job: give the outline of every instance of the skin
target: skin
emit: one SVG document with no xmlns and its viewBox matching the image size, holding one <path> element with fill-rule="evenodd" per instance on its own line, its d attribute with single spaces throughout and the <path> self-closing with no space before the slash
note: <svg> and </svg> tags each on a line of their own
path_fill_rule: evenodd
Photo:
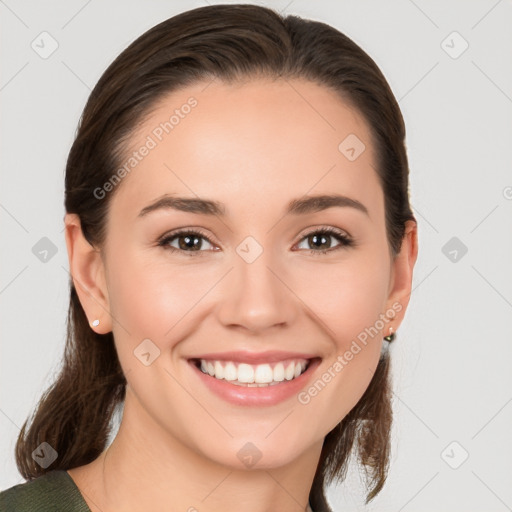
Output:
<svg viewBox="0 0 512 512">
<path fill-rule="evenodd" d="M 76 214 L 66 214 L 65 221 L 70 270 L 88 320 L 100 319 L 96 333 L 113 332 L 121 365 L 128 381 L 124 414 L 118 435 L 108 449 L 92 463 L 68 471 L 93 511 L 176 510 L 264 512 L 270 510 L 293 512 L 305 510 L 325 435 L 352 409 L 367 388 L 377 365 L 383 337 L 399 327 L 408 303 L 417 251 L 416 223 L 408 222 L 400 254 L 392 260 L 385 229 L 383 193 L 376 172 L 370 133 L 362 117 L 328 89 L 309 82 L 259 79 L 236 85 L 215 82 L 190 86 L 167 96 L 133 135 L 130 151 L 141 146 L 154 128 L 193 95 L 199 103 L 137 166 L 115 189 L 108 218 L 106 245 L 98 251 L 84 240 Z M 241 350 L 260 352 L 274 349 L 312 353 L 323 359 L 310 382 L 317 380 L 349 347 L 359 334 L 395 304 L 402 309 L 307 405 L 299 403 L 296 396 L 274 406 L 248 407 L 231 405 L 198 383 L 186 359 L 202 353 Z M 138 219 L 139 211 L 165 193 L 216 200 L 225 204 L 226 218 L 163 209 Z M 284 215 L 288 201 L 308 195 L 340 193 L 361 202 L 368 209 L 368 215 L 352 207 L 335 207 L 305 215 Z M 200 228 L 212 242 L 202 239 L 201 255 L 172 252 L 156 244 L 160 236 L 178 228 Z M 332 250 L 324 255 L 305 236 L 311 231 L 331 226 L 351 235 L 356 246 L 339 248 L 336 238 L 328 237 Z M 337 148 L 351 132 L 364 142 L 366 150 L 352 163 Z M 144 366 L 132 352 L 147 337 L 162 351 L 150 366 Z M 256 239 L 264 251 L 253 263 L 247 263 L 235 250 L 248 235 Z M 247 469 L 236 454 L 249 441 L 263 454 L 256 465 Z M 170 245 L 180 248 L 178 237 Z"/>
</svg>

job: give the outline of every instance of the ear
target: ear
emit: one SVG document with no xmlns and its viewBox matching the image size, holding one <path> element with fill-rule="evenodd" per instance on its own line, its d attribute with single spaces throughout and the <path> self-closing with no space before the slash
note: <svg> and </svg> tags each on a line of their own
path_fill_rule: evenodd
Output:
<svg viewBox="0 0 512 512">
<path fill-rule="evenodd" d="M 409 301 L 412 289 L 413 268 L 416 262 L 418 252 L 417 231 L 417 225 L 415 221 L 410 220 L 405 223 L 405 231 L 400 250 L 392 263 L 392 268 L 387 307 L 396 313 L 390 324 L 394 332 L 396 332 L 404 317 Z"/>
<path fill-rule="evenodd" d="M 80 219 L 77 214 L 71 214 L 67 213 L 64 218 L 65 226 L 65 235 L 70 271 L 78 296 L 92 329 L 99 334 L 104 334 L 112 331 L 112 326 L 104 266 L 100 251 L 92 246 L 85 238 L 82 231 Z M 98 326 L 92 328 L 92 322 L 97 319 L 101 320 Z"/>
</svg>

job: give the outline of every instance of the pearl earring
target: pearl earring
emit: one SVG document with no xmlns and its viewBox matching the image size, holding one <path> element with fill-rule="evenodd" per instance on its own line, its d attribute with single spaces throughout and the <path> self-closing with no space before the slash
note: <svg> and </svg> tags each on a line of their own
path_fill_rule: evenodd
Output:
<svg viewBox="0 0 512 512">
<path fill-rule="evenodd" d="M 384 340 L 390 343 L 396 338 L 396 334 L 393 332 L 393 328 L 391 326 L 390 329 L 390 334 L 386 336 L 384 336 Z"/>
<path fill-rule="evenodd" d="M 100 322 L 100 320 L 99 319 L 95 319 L 92 323 L 91 325 L 94 327 L 98 326 Z"/>
</svg>

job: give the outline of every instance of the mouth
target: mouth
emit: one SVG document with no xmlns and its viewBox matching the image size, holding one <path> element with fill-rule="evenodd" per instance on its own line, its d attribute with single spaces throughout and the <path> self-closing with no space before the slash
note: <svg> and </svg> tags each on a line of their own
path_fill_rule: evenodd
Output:
<svg viewBox="0 0 512 512">
<path fill-rule="evenodd" d="M 321 358 L 292 358 L 265 363 L 253 364 L 238 361 L 226 360 L 193 358 L 188 361 L 204 374 L 217 380 L 224 381 L 233 385 L 245 387 L 267 387 L 274 386 L 294 380 L 298 378 L 308 370 L 312 363 Z"/>
<path fill-rule="evenodd" d="M 313 378 L 323 359 L 312 354 L 271 351 L 260 353 L 238 351 L 213 354 L 206 354 L 186 359 L 189 365 L 197 379 L 197 383 L 206 388 L 210 392 L 233 405 L 244 407 L 252 406 L 257 407 L 273 406 L 285 401 L 293 399 Z"/>
</svg>

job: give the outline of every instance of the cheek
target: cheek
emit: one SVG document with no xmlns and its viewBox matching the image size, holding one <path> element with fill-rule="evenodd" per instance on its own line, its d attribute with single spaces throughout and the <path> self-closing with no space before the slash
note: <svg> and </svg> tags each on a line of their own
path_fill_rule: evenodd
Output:
<svg viewBox="0 0 512 512">
<path fill-rule="evenodd" d="M 345 349 L 345 345 L 366 328 L 374 326 L 380 315 L 384 310 L 386 303 L 389 279 L 389 268 L 383 259 L 370 255 L 366 257 L 355 257 L 334 263 L 316 264 L 314 268 L 304 268 L 294 276 L 295 286 L 298 296 L 302 298 L 307 306 L 319 317 L 328 328 L 327 334 L 337 341 L 338 349 Z"/>
<path fill-rule="evenodd" d="M 108 284 L 111 314 L 119 323 L 114 322 L 113 329 L 121 359 L 124 351 L 127 355 L 124 359 L 129 362 L 134 349 L 145 339 L 151 339 L 161 351 L 168 351 L 200 324 L 204 312 L 204 305 L 207 301 L 201 301 L 226 270 L 215 265 L 196 265 L 187 261 L 185 256 L 181 257 L 167 258 L 163 251 L 155 256 L 157 249 L 153 249 L 145 253 L 123 251 L 123 258 L 112 253 L 112 260 L 120 263 L 110 265 Z"/>
<path fill-rule="evenodd" d="M 163 339 L 163 335 L 172 328 L 187 296 L 187 288 L 183 287 L 178 273 L 172 279 L 168 279 L 169 270 L 159 265 L 149 265 L 139 257 L 125 253 L 123 258 L 117 258 L 117 265 L 111 265 L 112 270 L 109 274 L 109 298 L 112 315 L 114 319 L 114 332 L 121 339 L 131 338 L 131 343 L 137 344 L 146 338 Z M 115 325 L 115 320 L 119 320 L 119 325 Z M 115 261 L 115 254 L 111 257 Z"/>
<path fill-rule="evenodd" d="M 326 414 L 325 421 L 333 428 L 357 403 L 367 388 L 375 371 L 380 355 L 382 321 L 380 315 L 385 312 L 389 275 L 389 268 L 381 258 L 371 256 L 348 259 L 342 263 L 317 265 L 314 272 L 304 272 L 297 276 L 297 287 L 300 282 L 300 289 L 297 293 L 321 321 L 326 335 L 332 342 L 316 381 L 299 398 L 299 402 L 306 405 L 316 415 Z"/>
<path fill-rule="evenodd" d="M 111 314 L 121 325 L 114 325 L 114 332 L 118 331 L 122 339 L 129 335 L 132 339 L 130 345 L 132 350 L 145 338 L 153 339 L 160 349 L 167 349 L 184 336 L 192 318 L 196 326 L 205 312 L 199 302 L 226 271 L 223 265 L 187 262 L 183 256 L 183 263 L 177 264 L 175 259 L 167 261 L 161 253 L 157 263 L 141 254 L 124 252 L 124 258 L 112 254 L 112 260 L 119 263 L 110 266 L 109 281 L 109 293 Z M 351 255 L 335 261 L 316 261 L 311 258 L 296 263 L 280 272 L 292 291 L 288 300 L 297 301 L 298 296 L 307 308 L 316 315 L 317 322 L 324 325 L 326 335 L 336 342 L 338 352 L 346 350 L 346 346 L 365 329 L 375 325 L 385 305 L 389 275 L 389 268 L 384 260 L 373 255 L 374 251 L 365 254 Z"/>
</svg>

